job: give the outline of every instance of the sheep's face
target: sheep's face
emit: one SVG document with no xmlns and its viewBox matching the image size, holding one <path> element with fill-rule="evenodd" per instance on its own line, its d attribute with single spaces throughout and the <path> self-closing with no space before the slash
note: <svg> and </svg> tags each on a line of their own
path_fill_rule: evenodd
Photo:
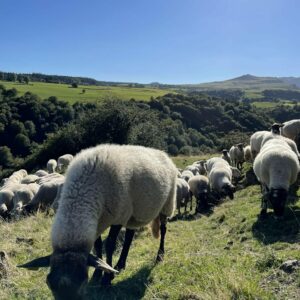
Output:
<svg viewBox="0 0 300 300">
<path fill-rule="evenodd" d="M 231 200 L 234 199 L 234 192 L 236 191 L 235 186 L 234 186 L 230 184 L 226 184 L 222 189 L 222 191 L 224 195 L 229 197 Z"/>
<path fill-rule="evenodd" d="M 284 189 L 271 189 L 269 193 L 269 199 L 271 203 L 274 210 L 274 214 L 279 217 L 282 216 L 283 216 L 285 207 L 286 199 L 287 201 L 288 192 Z"/>
<path fill-rule="evenodd" d="M 50 288 L 55 299 L 81 299 L 84 288 L 88 280 L 88 276 L 87 255 L 75 252 L 57 253 L 54 252 L 51 257 L 50 262 L 50 272 L 47 277 L 47 284 L 49 288 Z"/>
<path fill-rule="evenodd" d="M 201 206 L 207 206 L 208 198 L 208 192 L 209 192 L 207 188 L 206 190 L 205 190 L 197 195 L 197 205 L 196 210 L 198 213 L 201 209 Z"/>
</svg>

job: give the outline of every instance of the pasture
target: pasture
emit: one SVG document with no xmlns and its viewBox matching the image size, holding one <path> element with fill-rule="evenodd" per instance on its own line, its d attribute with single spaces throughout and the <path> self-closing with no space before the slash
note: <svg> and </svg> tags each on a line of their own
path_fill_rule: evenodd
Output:
<svg viewBox="0 0 300 300">
<path fill-rule="evenodd" d="M 138 232 L 129 254 L 127 268 L 116 277 L 111 287 L 88 286 L 86 299 L 248 299 L 299 299 L 300 289 L 300 269 L 292 273 L 287 273 L 280 269 L 281 264 L 288 259 L 300 259 L 300 201 L 287 207 L 284 220 L 276 220 L 270 212 L 266 221 L 259 221 L 257 217 L 260 210 L 260 187 L 256 185 L 237 191 L 234 200 L 226 200 L 213 207 L 207 212 L 196 217 L 187 214 L 180 218 L 174 217 L 169 223 L 166 238 L 166 253 L 164 262 L 157 265 L 154 264 L 159 242 L 152 237 L 148 228 Z M 45 282 L 47 270 L 32 271 L 16 268 L 16 265 L 36 257 L 50 253 L 50 230 L 53 218 L 51 214 L 47 216 L 42 212 L 36 215 L 10 222 L 0 221 L 0 250 L 7 252 L 9 264 L 7 277 L 0 266 L 0 299 L 51 299 L 51 294 Z M 205 158 L 199 155 L 198 157 L 179 157 L 174 160 L 178 166 L 183 167 L 195 160 Z M 123 234 L 121 234 L 119 245 L 120 247 Z M 296 195 L 300 196 L 299 188 Z M 119 247 L 116 254 L 119 254 Z"/>
<path fill-rule="evenodd" d="M 73 88 L 69 85 L 65 84 L 45 83 L 39 82 L 30 82 L 28 85 L 15 82 L 0 81 L 0 84 L 4 85 L 7 89 L 15 88 L 17 90 L 19 95 L 21 95 L 28 91 L 37 95 L 42 99 L 45 99 L 51 96 L 55 96 L 60 100 L 66 101 L 72 104 L 76 102 L 97 102 L 109 98 L 119 98 L 125 100 L 129 100 L 131 99 L 148 101 L 152 97 L 162 96 L 168 93 L 173 93 L 173 91 L 169 90 L 154 88 L 138 88 L 123 86 L 85 86 L 79 85 L 78 88 Z M 84 88 L 85 92 L 82 92 Z"/>
</svg>

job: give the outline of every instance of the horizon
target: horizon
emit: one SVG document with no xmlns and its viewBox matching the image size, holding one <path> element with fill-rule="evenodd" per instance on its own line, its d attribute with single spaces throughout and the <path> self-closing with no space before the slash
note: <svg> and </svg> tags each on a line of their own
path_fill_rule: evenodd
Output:
<svg viewBox="0 0 300 300">
<path fill-rule="evenodd" d="M 119 0 L 108 3 L 103 3 L 93 0 L 84 3 L 80 1 L 44 1 L 30 0 L 25 3 L 14 1 L 2 4 L 2 8 L 0 13 L 2 24 L 8 24 L 2 35 L 2 46 L 0 50 L 1 61 L 0 68 L 8 72 L 53 74 L 76 77 L 89 77 L 101 81 L 146 83 L 157 82 L 165 84 L 196 84 L 227 80 L 249 74 L 260 77 L 299 77 L 300 61 L 297 50 L 300 46 L 300 40 L 297 30 L 300 24 L 297 13 L 300 7 L 300 3 L 295 0 L 277 0 L 255 1 L 214 0 L 210 2 L 190 0 L 185 1 L 175 0 L 144 2 L 136 0 L 126 4 Z"/>
</svg>

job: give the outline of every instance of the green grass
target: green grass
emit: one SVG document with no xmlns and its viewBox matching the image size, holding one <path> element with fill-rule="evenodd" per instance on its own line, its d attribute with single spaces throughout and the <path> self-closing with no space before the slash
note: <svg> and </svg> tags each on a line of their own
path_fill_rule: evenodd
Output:
<svg viewBox="0 0 300 300">
<path fill-rule="evenodd" d="M 254 107 L 263 108 L 272 108 L 277 106 L 282 105 L 292 106 L 294 104 L 290 101 L 287 101 L 273 102 L 256 101 L 251 103 L 253 104 L 252 105 L 256 106 Z"/>
<path fill-rule="evenodd" d="M 168 93 L 172 93 L 174 91 L 161 89 L 151 88 L 134 88 L 126 87 L 98 86 L 78 86 L 78 88 L 71 88 L 70 85 L 64 84 L 45 83 L 37 82 L 30 82 L 29 85 L 10 82 L 0 81 L 0 84 L 4 85 L 7 89 L 16 88 L 20 95 L 21 95 L 28 91 L 32 93 L 37 94 L 41 99 L 45 99 L 51 96 L 56 96 L 60 100 L 67 101 L 71 103 L 80 102 L 92 102 L 101 101 L 106 98 L 112 97 L 127 100 L 133 98 L 137 100 L 150 100 L 151 96 L 155 97 L 162 96 Z M 85 89 L 85 93 L 81 93 L 83 89 Z"/>
<path fill-rule="evenodd" d="M 152 238 L 148 229 L 139 232 L 130 251 L 126 270 L 116 277 L 111 288 L 89 287 L 87 299 L 241 299 L 297 299 L 300 292 L 300 270 L 288 275 L 279 269 L 281 262 L 290 259 L 300 259 L 300 202 L 287 208 L 284 220 L 276 220 L 271 213 L 266 221 L 260 222 L 257 217 L 260 209 L 260 187 L 252 186 L 237 192 L 234 200 L 224 202 L 216 207 L 209 213 L 198 218 L 183 217 L 169 223 L 166 238 L 166 254 L 164 262 L 158 265 L 154 264 L 159 241 Z M 47 299 L 52 298 L 45 282 L 47 270 L 32 271 L 16 268 L 16 264 L 50 253 L 50 229 L 53 217 L 39 213 L 35 216 L 9 223 L 0 222 L 0 250 L 7 251 L 10 263 L 8 279 L 0 279 L 0 299 Z M 182 167 L 195 158 L 178 157 L 174 160 Z M 33 245 L 26 243 L 17 243 L 17 237 L 33 239 Z"/>
</svg>

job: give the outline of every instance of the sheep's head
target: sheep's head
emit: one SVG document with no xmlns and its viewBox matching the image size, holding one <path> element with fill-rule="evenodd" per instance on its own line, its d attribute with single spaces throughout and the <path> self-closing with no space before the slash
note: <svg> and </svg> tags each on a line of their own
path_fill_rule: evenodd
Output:
<svg viewBox="0 0 300 300">
<path fill-rule="evenodd" d="M 209 191 L 209 187 L 205 188 L 207 189 L 204 189 L 196 195 L 197 203 L 196 211 L 199 212 L 200 212 L 201 208 L 202 205 L 203 207 L 207 206 L 208 200 Z"/>
<path fill-rule="evenodd" d="M 226 155 L 227 157 L 228 151 L 227 149 L 223 149 L 222 152 L 222 153 L 225 157 Z"/>
<path fill-rule="evenodd" d="M 280 128 L 283 127 L 283 124 L 278 123 L 274 123 L 271 127 L 271 132 L 275 134 L 280 134 Z"/>
<path fill-rule="evenodd" d="M 238 149 L 241 151 L 243 151 L 243 148 L 244 144 L 242 143 L 238 143 L 240 144 L 237 144 Z"/>
<path fill-rule="evenodd" d="M 225 185 L 224 185 L 222 189 L 222 191 L 225 196 L 229 196 L 230 199 L 234 199 L 234 194 L 236 190 L 235 186 L 229 183 Z"/>
<path fill-rule="evenodd" d="M 55 299 L 82 299 L 83 295 L 84 289 L 88 281 L 88 267 L 90 266 L 104 270 L 106 272 L 111 272 L 115 273 L 118 271 L 115 270 L 102 260 L 93 255 L 82 252 L 64 251 L 54 251 L 53 254 L 43 257 L 41 257 L 17 267 L 27 268 L 32 270 L 36 270 L 42 267 L 50 267 L 50 272 L 47 277 L 47 284 L 51 291 Z"/>
<path fill-rule="evenodd" d="M 269 199 L 271 203 L 274 210 L 275 215 L 279 217 L 284 215 L 285 204 L 287 199 L 288 193 L 285 189 L 279 188 L 280 189 L 275 189 L 271 188 L 269 192 Z"/>
</svg>

